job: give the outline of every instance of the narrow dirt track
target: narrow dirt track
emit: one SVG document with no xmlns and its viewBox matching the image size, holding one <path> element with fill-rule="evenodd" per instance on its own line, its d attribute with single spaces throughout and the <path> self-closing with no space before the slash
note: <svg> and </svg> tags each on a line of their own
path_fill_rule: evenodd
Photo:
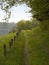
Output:
<svg viewBox="0 0 49 65">
<path fill-rule="evenodd" d="M 24 65 L 29 65 L 27 60 L 28 54 L 28 47 L 27 49 L 28 40 L 26 32 L 24 31 L 25 42 L 24 47 L 24 52 L 23 50 L 24 54 L 23 52 L 24 56 Z"/>
</svg>

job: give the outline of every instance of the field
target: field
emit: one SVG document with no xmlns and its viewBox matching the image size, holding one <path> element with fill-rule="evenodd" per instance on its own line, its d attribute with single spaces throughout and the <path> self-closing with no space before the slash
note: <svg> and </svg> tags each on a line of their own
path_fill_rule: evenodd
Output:
<svg viewBox="0 0 49 65">
<path fill-rule="evenodd" d="M 1 36 L 0 39 L 0 65 L 28 65 L 26 64 L 33 65 L 49 65 L 49 35 L 48 37 L 49 32 L 45 31 L 43 31 L 39 28 L 41 27 L 36 27 L 38 28 L 35 28 L 31 30 L 22 30 L 17 38 L 17 35 L 16 37 L 15 44 L 13 41 L 13 45 L 11 49 L 9 47 L 9 43 L 10 39 L 14 37 L 15 33 L 12 33 L 5 36 Z M 4 57 L 3 50 L 3 45 L 6 44 L 7 48 L 7 53 L 6 57 Z"/>
</svg>

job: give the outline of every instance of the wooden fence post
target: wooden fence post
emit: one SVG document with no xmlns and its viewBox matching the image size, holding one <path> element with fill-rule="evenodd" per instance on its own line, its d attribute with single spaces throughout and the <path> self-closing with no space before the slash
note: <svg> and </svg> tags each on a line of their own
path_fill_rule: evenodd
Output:
<svg viewBox="0 0 49 65">
<path fill-rule="evenodd" d="M 16 40 L 16 36 L 14 36 L 14 42 Z"/>
<path fill-rule="evenodd" d="M 4 56 L 6 56 L 6 45 L 5 43 L 3 47 L 4 49 Z"/>
<path fill-rule="evenodd" d="M 13 39 L 11 39 L 9 43 L 9 48 L 12 48 L 13 43 Z"/>
<path fill-rule="evenodd" d="M 11 39 L 11 46 L 13 46 L 13 39 Z"/>
</svg>

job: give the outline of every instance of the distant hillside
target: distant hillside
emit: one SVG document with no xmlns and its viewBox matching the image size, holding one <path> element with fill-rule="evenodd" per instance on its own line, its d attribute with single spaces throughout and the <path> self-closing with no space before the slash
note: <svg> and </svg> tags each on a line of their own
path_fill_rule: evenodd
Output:
<svg viewBox="0 0 49 65">
<path fill-rule="evenodd" d="M 6 23 L 0 22 L 0 35 L 8 34 L 13 27 L 15 26 L 15 23 Z"/>
</svg>

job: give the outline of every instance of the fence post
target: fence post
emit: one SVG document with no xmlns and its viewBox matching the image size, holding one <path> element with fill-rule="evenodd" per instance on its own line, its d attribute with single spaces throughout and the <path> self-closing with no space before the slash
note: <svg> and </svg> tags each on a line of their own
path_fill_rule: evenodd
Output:
<svg viewBox="0 0 49 65">
<path fill-rule="evenodd" d="M 4 49 L 4 56 L 6 56 L 6 45 L 5 43 L 3 47 Z"/>
<path fill-rule="evenodd" d="M 13 43 L 13 39 L 11 39 L 9 43 L 9 48 L 12 48 Z"/>
<path fill-rule="evenodd" d="M 16 36 L 14 36 L 14 42 L 16 40 Z"/>
<path fill-rule="evenodd" d="M 11 39 L 11 46 L 13 46 L 13 39 Z"/>
</svg>

